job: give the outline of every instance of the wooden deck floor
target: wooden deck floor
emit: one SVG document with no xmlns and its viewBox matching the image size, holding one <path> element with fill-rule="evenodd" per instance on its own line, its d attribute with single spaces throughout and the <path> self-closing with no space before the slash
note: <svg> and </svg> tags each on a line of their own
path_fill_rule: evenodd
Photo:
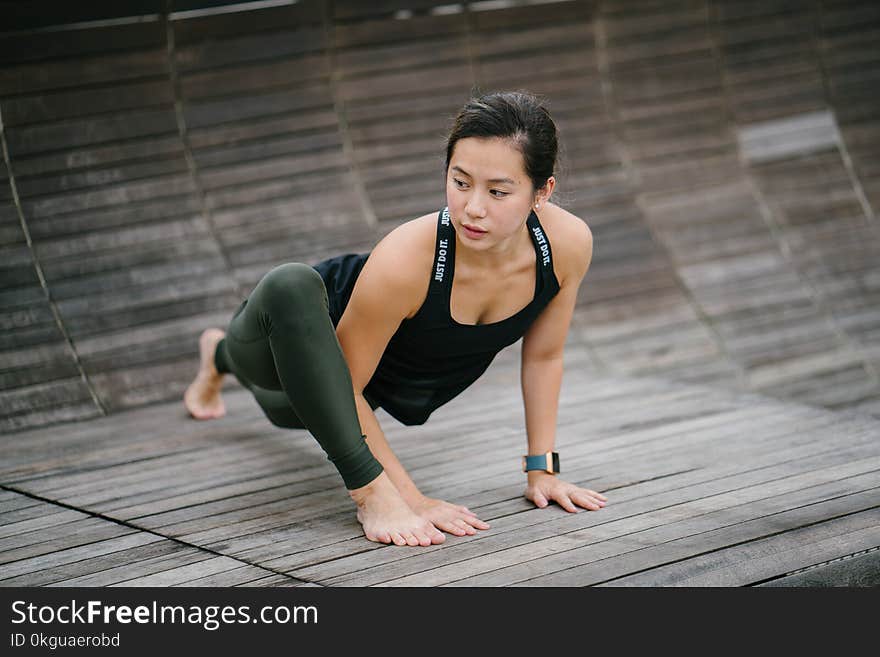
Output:
<svg viewBox="0 0 880 657">
<path fill-rule="evenodd" d="M 180 403 L 155 405 L 96 419 L 15 434 L 0 441 L 0 586 L 53 586 L 531 586 L 880 585 L 880 420 L 856 411 L 831 411 L 744 393 L 653 378 L 601 376 L 567 370 L 560 403 L 558 444 L 565 478 L 606 493 L 609 505 L 600 511 L 569 514 L 557 506 L 537 510 L 521 496 L 524 480 L 517 467 L 525 443 L 516 372 L 503 360 L 464 395 L 441 409 L 422 427 L 402 427 L 380 410 L 379 418 L 401 460 L 426 494 L 466 504 L 491 524 L 492 529 L 429 548 L 402 548 L 371 543 L 364 538 L 338 476 L 308 433 L 271 427 L 247 392 L 231 385 L 225 394 L 229 415 L 213 422 L 190 421 Z"/>
</svg>

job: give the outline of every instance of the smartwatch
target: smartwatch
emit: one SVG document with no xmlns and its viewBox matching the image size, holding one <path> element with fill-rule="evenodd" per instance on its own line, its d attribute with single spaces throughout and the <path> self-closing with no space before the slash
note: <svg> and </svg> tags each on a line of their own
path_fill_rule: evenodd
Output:
<svg viewBox="0 0 880 657">
<path fill-rule="evenodd" d="M 532 456 L 527 455 L 523 456 L 523 472 L 527 472 L 535 470 L 542 470 L 552 474 L 556 474 L 560 472 L 559 455 L 557 452 L 546 452 L 548 453 Z"/>
</svg>

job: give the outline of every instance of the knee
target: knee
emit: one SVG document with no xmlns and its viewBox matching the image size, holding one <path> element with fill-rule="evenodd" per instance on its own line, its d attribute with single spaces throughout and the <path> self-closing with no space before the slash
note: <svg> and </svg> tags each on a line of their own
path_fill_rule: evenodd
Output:
<svg viewBox="0 0 880 657">
<path fill-rule="evenodd" d="M 259 283 L 267 303 L 289 309 L 292 303 L 301 308 L 309 307 L 305 304 L 322 304 L 326 312 L 328 302 L 326 289 L 320 275 L 315 269 L 304 263 L 295 262 L 280 265 L 269 271 Z"/>
</svg>

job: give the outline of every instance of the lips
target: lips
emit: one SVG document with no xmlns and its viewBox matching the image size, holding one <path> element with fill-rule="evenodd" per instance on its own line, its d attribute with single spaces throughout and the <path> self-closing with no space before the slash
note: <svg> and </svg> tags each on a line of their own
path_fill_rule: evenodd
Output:
<svg viewBox="0 0 880 657">
<path fill-rule="evenodd" d="M 462 224 L 464 227 L 473 232 L 479 233 L 483 233 L 487 232 L 487 231 L 480 229 L 471 225 L 466 224 Z"/>
</svg>

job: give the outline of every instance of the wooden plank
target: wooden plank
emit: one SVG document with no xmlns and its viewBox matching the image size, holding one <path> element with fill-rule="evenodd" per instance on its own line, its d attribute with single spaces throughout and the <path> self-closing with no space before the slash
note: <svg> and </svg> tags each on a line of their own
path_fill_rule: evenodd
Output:
<svg viewBox="0 0 880 657">
<path fill-rule="evenodd" d="M 221 124 L 231 124 L 231 130 L 248 130 L 234 124 L 260 120 L 279 120 L 284 113 L 326 111 L 334 106 L 330 88 L 324 80 L 301 85 L 294 91 L 285 89 L 229 98 L 216 98 L 197 100 L 188 100 L 184 107 L 187 129 L 193 133 L 192 141 L 194 148 L 204 144 L 204 139 L 199 136 L 199 131 L 209 127 Z M 214 143 L 220 141 L 215 138 Z"/>
<path fill-rule="evenodd" d="M 61 313 L 72 320 L 82 316 L 85 322 L 96 325 L 87 318 L 96 311 L 105 312 L 131 312 L 138 308 L 153 306 L 155 313 L 155 306 L 189 299 L 230 293 L 230 282 L 224 278 L 207 277 L 197 280 L 176 280 L 157 285 L 138 285 L 125 289 L 88 297 L 83 296 L 60 300 L 57 305 Z M 71 321 L 71 327 L 77 327 L 78 323 Z M 165 316 L 173 316 L 169 313 Z"/>
<path fill-rule="evenodd" d="M 180 77 L 180 94 L 189 101 L 216 96 L 218 89 L 223 89 L 224 95 L 259 93 L 262 89 L 271 90 L 278 87 L 305 84 L 309 82 L 321 82 L 330 76 L 330 64 L 323 50 L 283 59 L 267 61 L 251 61 L 239 64 L 229 64 L 221 69 L 211 69 L 201 72 L 192 72 Z"/>
<path fill-rule="evenodd" d="M 338 50 L 375 43 L 385 44 L 400 41 L 411 41 L 426 38 L 436 38 L 452 34 L 462 34 L 465 29 L 465 22 L 461 13 L 442 16 L 423 16 L 415 15 L 405 20 L 373 20 L 350 23 L 337 23 L 334 27 L 334 43 Z"/>
<path fill-rule="evenodd" d="M 758 586 L 767 586 L 780 587 L 784 586 L 805 587 L 836 586 L 861 587 L 877 587 L 880 583 L 880 551 L 875 549 L 862 554 L 836 560 L 763 583 Z"/>
<path fill-rule="evenodd" d="M 165 71 L 159 71 L 161 78 L 128 83 L 118 80 L 111 86 L 67 90 L 47 91 L 31 96 L 14 96 L 4 101 L 4 124 L 9 120 L 9 129 L 20 126 L 33 125 L 67 120 L 107 113 L 125 113 L 153 108 L 169 109 L 174 103 L 173 92 Z"/>
<path fill-rule="evenodd" d="M 324 31 L 301 24 L 291 24 L 288 29 L 282 24 L 276 25 L 274 31 L 251 34 L 244 34 L 221 39 L 214 39 L 191 42 L 185 45 L 177 44 L 174 55 L 178 71 L 185 76 L 191 72 L 262 60 L 274 60 L 322 50 L 326 47 Z M 176 29 L 179 23 L 175 21 Z"/>
<path fill-rule="evenodd" d="M 670 509 L 664 514 L 652 514 L 654 522 L 660 523 L 656 529 L 633 533 L 615 534 L 612 540 L 603 529 L 612 529 L 614 523 L 533 543 L 529 548 L 532 556 L 518 564 L 506 565 L 513 556 L 502 552 L 491 555 L 481 563 L 458 564 L 457 573 L 430 571 L 422 575 L 392 580 L 389 584 L 406 586 L 447 583 L 457 586 L 481 585 L 579 586 L 598 583 L 654 565 L 688 557 L 731 542 L 740 542 L 768 531 L 768 520 L 758 516 L 749 522 L 737 522 L 764 512 L 777 513 L 772 526 L 776 531 L 798 527 L 803 523 L 826 518 L 844 508 L 855 508 L 852 500 L 823 501 L 825 490 L 846 488 L 832 482 L 811 498 L 801 497 L 794 505 L 810 499 L 815 503 L 784 510 L 784 496 L 776 495 L 743 508 L 737 500 L 743 493 L 729 495 L 728 508 L 696 517 L 693 521 L 673 519 L 674 510 Z M 867 508 L 874 493 L 861 493 L 861 508 Z M 704 499 L 698 503 L 700 510 L 709 510 Z M 581 536 L 591 544 L 580 546 L 578 540 Z M 690 535 L 685 532 L 694 532 L 699 527 L 707 530 Z M 466 577 L 465 572 L 485 573 Z M 674 537 L 671 541 L 663 541 L 667 536 Z M 526 550 L 519 550 L 520 559 Z M 589 563 L 579 560 L 582 555 Z M 678 531 L 686 535 L 679 538 Z"/>
<path fill-rule="evenodd" d="M 48 216 L 40 218 L 28 217 L 28 226 L 34 240 L 56 239 L 65 235 L 76 236 L 80 233 L 143 223 L 149 223 L 165 219 L 185 217 L 200 212 L 201 207 L 195 195 L 185 195 L 161 199 L 150 199 L 144 202 L 127 204 L 123 206 L 89 209 L 83 212 Z M 94 254 L 97 258 L 102 254 Z"/>
<path fill-rule="evenodd" d="M 155 221 L 147 225 L 138 225 L 101 231 L 93 231 L 75 236 L 67 236 L 63 239 L 43 240 L 40 246 L 41 257 L 51 261 L 94 254 L 98 255 L 103 251 L 112 251 L 154 245 L 177 241 L 198 241 L 210 237 L 203 218 L 196 216 L 189 216 L 167 221 Z M 72 289 L 76 289 L 71 282 L 62 280 L 52 282 L 63 290 L 65 284 Z M 130 266 L 136 266 L 138 262 L 132 262 Z"/>
<path fill-rule="evenodd" d="M 171 108 L 138 110 L 106 117 L 86 118 L 49 124 L 12 128 L 6 131 L 6 138 L 11 157 L 15 158 L 21 155 L 29 155 L 57 149 L 90 146 L 109 141 L 154 136 L 161 138 L 177 133 L 177 122 Z"/>
<path fill-rule="evenodd" d="M 528 586 L 559 585 L 584 585 L 607 581 L 625 572 L 630 572 L 671 560 L 685 558 L 734 541 L 740 542 L 764 535 L 767 531 L 767 521 L 759 517 L 750 522 L 727 527 L 719 527 L 694 537 L 683 537 L 674 542 L 651 545 L 639 540 L 629 546 L 624 546 L 627 553 L 617 557 L 617 550 L 612 554 L 603 550 L 600 563 L 571 566 L 565 574 L 558 573 L 539 575 L 538 568 L 533 568 L 528 576 Z M 831 514 L 839 514 L 842 510 L 866 508 L 876 499 L 876 492 L 860 493 L 861 505 L 854 507 L 854 500 L 840 500 L 817 501 L 806 506 L 778 513 L 774 518 L 776 531 L 793 529 L 807 523 L 825 519 Z M 498 582 L 506 576 L 498 573 L 491 578 Z M 487 578 L 476 577 L 472 581 L 487 581 Z M 608 545 L 606 550 L 613 550 L 614 546 Z"/>
<path fill-rule="evenodd" d="M 663 520 L 652 516 L 660 509 L 675 510 L 680 504 L 705 507 L 705 502 L 692 502 L 725 494 L 721 491 L 736 491 L 752 485 L 757 492 L 767 482 L 804 471 L 806 463 L 821 465 L 827 462 L 828 452 L 820 452 L 800 462 L 795 461 L 744 471 L 742 463 L 719 470 L 700 468 L 670 477 L 653 478 L 609 494 L 610 504 L 597 514 L 582 513 L 571 515 L 557 509 L 552 517 L 544 510 L 535 509 L 521 499 L 510 506 L 530 510 L 511 513 L 512 509 L 499 508 L 498 512 L 488 516 L 493 527 L 491 532 L 456 542 L 455 548 L 445 547 L 442 555 L 418 554 L 415 561 L 406 560 L 407 572 L 433 571 L 438 555 L 445 563 L 456 564 L 448 569 L 450 574 L 464 572 L 464 561 L 480 554 L 494 560 L 498 551 L 522 544 L 524 553 L 530 551 L 542 539 L 558 536 L 564 545 L 572 541 L 566 538 L 568 527 L 584 527 L 585 536 L 593 536 L 598 527 L 619 517 L 638 523 L 652 521 L 658 526 L 663 526 Z M 378 563 L 373 558 L 368 565 L 362 559 L 333 561 L 316 568 L 290 571 L 295 575 L 329 584 L 356 584 L 361 585 L 383 581 L 382 577 L 400 576 L 403 563 L 399 558 L 389 554 L 390 569 L 375 568 L 369 576 L 363 570 Z M 470 573 L 484 572 L 481 564 Z M 672 457 L 681 469 L 680 457 Z M 663 465 L 651 468 L 655 474 Z M 734 492 L 732 496 L 737 499 L 742 495 Z M 325 579 L 328 574 L 339 579 Z M 527 525 L 527 518 L 535 518 Z M 598 490 L 608 490 L 603 485 Z"/>
<path fill-rule="evenodd" d="M 253 586 L 255 582 L 261 582 L 261 586 L 269 585 L 265 582 L 271 579 L 279 583 L 284 583 L 288 585 L 300 585 L 304 583 L 299 580 L 275 574 L 268 575 L 266 570 L 250 565 L 239 567 L 175 584 L 172 586 L 201 587 L 208 587 Z"/>
<path fill-rule="evenodd" d="M 323 151 L 338 147 L 341 143 L 336 124 L 336 117 L 323 112 L 314 123 L 315 127 L 327 129 L 319 132 L 314 132 L 290 134 L 280 133 L 273 135 L 271 140 L 249 140 L 246 144 L 228 146 L 204 151 L 197 151 L 193 153 L 197 166 L 203 168 L 226 165 L 236 162 L 243 162 L 263 160 L 279 156 Z M 300 124 L 295 127 L 302 129 L 306 127 Z"/>
<path fill-rule="evenodd" d="M 179 568 L 196 567 L 212 557 L 209 553 L 190 548 L 184 548 L 176 544 L 166 541 L 172 545 L 176 548 L 173 552 L 126 563 L 94 573 L 89 573 L 53 583 L 52 586 L 120 586 L 135 578 L 160 576 L 164 572 Z"/>
<path fill-rule="evenodd" d="M 1 582 L 7 586 L 102 586 L 119 580 L 127 573 L 144 571 L 148 573 L 155 562 L 177 557 L 183 560 L 204 554 L 191 548 L 186 548 L 174 542 L 160 539 L 145 544 L 67 563 L 63 563 L 25 573 Z"/>
<path fill-rule="evenodd" d="M 146 575 L 125 579 L 109 586 L 143 587 L 148 586 L 172 586 L 195 579 L 231 570 L 241 564 L 235 560 L 221 556 L 211 556 L 195 563 L 178 566 Z"/>
<path fill-rule="evenodd" d="M 163 240 L 149 231 L 140 236 L 146 239 L 138 240 L 138 234 L 122 230 L 116 231 L 116 235 L 93 236 L 94 241 L 111 243 L 115 240 L 122 242 L 133 237 L 133 242 L 123 249 L 90 250 L 89 239 L 75 240 L 70 247 L 81 249 L 79 254 L 43 262 L 47 278 L 62 284 L 79 276 L 102 275 L 119 270 L 143 268 L 153 265 L 169 265 L 190 260 L 203 260 L 210 257 L 218 258 L 216 243 L 204 232 L 204 225 L 197 220 L 192 222 L 171 223 L 172 231 L 191 236 L 191 239 Z M 64 250 L 62 245 L 57 249 Z"/>
<path fill-rule="evenodd" d="M 363 47 L 356 47 L 339 50 L 334 61 L 335 70 L 338 75 L 344 78 L 378 73 L 389 70 L 414 69 L 441 61 L 458 60 L 460 56 L 459 52 L 462 46 L 459 35 L 450 37 L 430 38 L 411 42 L 381 43 L 370 44 Z"/>
<path fill-rule="evenodd" d="M 29 198 L 78 189 L 98 187 L 104 185 L 178 173 L 187 172 L 187 164 L 181 152 L 177 157 L 125 165 L 97 170 L 93 169 L 79 172 L 67 172 L 62 176 L 21 179 L 17 180 L 19 193 L 22 198 Z"/>
<path fill-rule="evenodd" d="M 332 148 L 322 151 L 316 151 L 309 154 L 280 156 L 275 158 L 266 158 L 259 161 L 242 163 L 235 165 L 215 168 L 201 173 L 200 179 L 204 189 L 208 190 L 229 188 L 232 184 L 244 184 L 278 178 L 297 177 L 307 173 L 319 172 L 325 175 L 344 175 L 348 167 L 348 161 L 341 149 Z"/>
<path fill-rule="evenodd" d="M 471 509 L 476 509 L 485 519 L 502 518 L 497 522 L 493 521 L 493 526 L 497 529 L 507 523 L 506 516 L 531 508 L 530 504 L 518 497 L 521 487 L 508 491 L 503 483 L 497 483 L 490 480 L 486 486 L 495 486 L 498 497 L 513 495 L 517 496 L 509 503 L 486 505 L 486 499 L 477 499 L 466 497 L 466 492 L 447 490 L 434 491 L 428 488 L 429 494 L 444 497 L 456 496 L 458 502 L 467 504 Z M 648 500 L 659 491 L 669 487 L 673 490 L 680 490 L 688 477 L 694 481 L 706 481 L 715 482 L 717 478 L 721 477 L 723 473 L 705 473 L 703 469 L 696 469 L 684 474 L 680 473 L 674 477 L 663 477 L 650 479 L 645 483 L 637 483 L 633 489 L 633 493 L 638 492 L 640 499 Z M 647 455 L 645 463 L 651 463 L 644 476 L 650 477 L 669 465 L 657 463 L 652 455 Z M 593 487 L 604 491 L 621 485 L 608 482 L 608 476 L 613 480 L 614 476 L 612 468 L 612 472 L 600 478 Z M 623 470 L 632 478 L 638 479 L 640 473 L 638 469 L 633 470 L 632 459 L 624 459 L 628 464 Z M 627 501 L 629 495 L 626 491 L 616 490 L 613 495 L 614 504 Z M 528 532 L 521 537 L 518 532 L 522 531 L 522 527 L 518 527 L 516 535 L 508 535 L 506 540 L 509 542 L 511 538 L 528 542 L 533 538 Z M 315 558 L 316 563 L 322 560 L 318 557 L 336 558 L 340 556 L 340 552 L 337 548 L 331 557 L 325 554 L 314 554 L 314 550 L 305 556 Z M 343 573 L 348 563 L 343 560 L 338 560 L 326 565 L 343 568 Z M 777 450 L 778 457 L 773 460 L 771 455 L 767 455 L 771 462 L 777 461 L 791 450 L 781 450 Z M 672 455 L 671 459 L 681 470 L 680 456 Z M 729 471 L 737 474 L 743 466 L 738 464 Z M 354 563 L 351 567 L 353 572 L 360 572 L 362 568 Z M 607 467 L 597 466 L 596 471 L 607 471 Z M 505 538 L 494 537 L 504 544 Z M 773 438 L 768 436 L 766 440 L 772 443 Z M 486 540 L 490 536 L 480 537 L 480 540 Z M 391 557 L 396 561 L 400 557 Z M 765 474 L 759 472 L 760 477 Z M 301 556 L 298 561 L 302 563 Z M 571 481 L 571 475 L 567 476 Z M 683 482 L 682 477 L 687 478 Z M 290 564 L 289 558 L 286 563 Z M 576 475 L 574 481 L 578 480 Z"/>
<path fill-rule="evenodd" d="M 166 61 L 166 53 L 159 49 L 146 49 L 127 52 L 117 52 L 110 56 L 105 55 L 78 57 L 54 61 L 49 66 L 45 62 L 35 63 L 24 63 L 16 66 L 8 65 L 0 73 L 0 95 L 7 96 L 51 91 L 65 88 L 95 84 L 120 82 L 129 79 L 160 75 L 167 76 Z M 70 42 L 70 33 L 62 40 Z"/>
<path fill-rule="evenodd" d="M 68 366 L 62 370 L 73 377 L 65 380 L 59 380 L 19 387 L 0 392 L 0 404 L 3 408 L 5 416 L 60 405 L 72 404 L 90 399 L 88 389 L 72 367 Z"/>
<path fill-rule="evenodd" d="M 236 586 L 257 587 L 262 587 L 301 586 L 319 586 L 311 583 L 301 583 L 298 581 L 283 575 L 273 575 L 253 580 L 239 584 Z"/>
<path fill-rule="evenodd" d="M 225 37 L 232 37 L 243 34 L 271 33 L 280 28 L 300 27 L 311 24 L 321 23 L 323 14 L 323 0 L 302 0 L 294 4 L 262 8 L 257 11 L 222 13 L 212 15 L 188 17 L 184 15 L 173 16 L 172 23 L 175 35 L 175 43 L 179 49 L 192 43 L 196 44 L 213 41 L 222 42 Z"/>
<path fill-rule="evenodd" d="M 80 520 L 84 517 L 81 512 L 63 508 L 47 512 L 40 504 L 36 506 L 42 509 L 38 516 L 19 520 L 12 518 L 7 514 L 0 515 L 0 539 L 8 538 L 12 536 L 45 529 L 48 526 L 56 526 Z M 25 510 L 35 508 L 30 506 Z"/>
<path fill-rule="evenodd" d="M 553 2 L 553 13 L 548 13 L 546 8 L 538 4 L 531 6 L 515 6 L 486 10 L 477 5 L 471 5 L 470 19 L 475 29 L 479 31 L 481 35 L 489 31 L 527 28 L 549 22 L 555 22 L 554 17 L 560 15 L 555 12 L 565 13 L 566 21 L 575 21 L 587 24 L 593 20 L 598 10 L 598 4 L 594 2 L 583 2 L 579 0 Z"/>
<path fill-rule="evenodd" d="M 839 558 L 854 551 L 877 546 L 880 542 L 880 510 L 876 508 L 843 516 L 728 548 L 718 550 L 676 563 L 606 582 L 603 586 L 742 586 L 757 582 L 766 577 L 775 575 L 787 568 L 795 569 L 811 565 L 819 561 Z"/>
<path fill-rule="evenodd" d="M 67 192 L 49 197 L 30 199 L 23 199 L 22 206 L 27 216 L 44 217 L 58 213 L 83 211 L 93 208 L 98 208 L 128 203 L 149 201 L 153 199 L 187 194 L 195 192 L 192 179 L 187 172 L 162 176 L 156 176 L 149 179 L 112 184 L 98 190 Z"/>
<path fill-rule="evenodd" d="M 154 137 L 94 147 L 87 145 L 67 151 L 47 153 L 31 157 L 17 157 L 15 162 L 16 178 L 19 184 L 32 176 L 44 176 L 51 173 L 65 173 L 69 171 L 76 171 L 89 167 L 104 167 L 116 164 L 121 165 L 134 161 L 139 161 L 146 158 L 161 158 L 181 156 L 183 147 L 178 135 L 165 137 Z"/>
<path fill-rule="evenodd" d="M 40 573 L 71 564 L 77 564 L 85 560 L 93 560 L 148 544 L 163 541 L 161 537 L 144 532 L 129 531 L 127 534 L 57 550 L 48 550 L 41 554 L 32 555 L 14 562 L 0 565 L 0 581 L 15 581 L 23 584 L 29 574 L 37 574 L 36 580 L 40 579 Z"/>
<path fill-rule="evenodd" d="M 438 3 L 434 0 L 381 0 L 367 4 L 353 0 L 340 0 L 333 3 L 333 19 L 341 22 L 358 20 L 362 21 L 376 16 L 383 18 L 400 10 L 423 10 L 432 8 Z"/>
<path fill-rule="evenodd" d="M 4 575 L 9 564 L 39 556 L 66 551 L 134 533 L 134 530 L 94 518 L 86 518 L 76 523 L 76 528 L 68 527 L 45 529 L 38 532 L 30 532 L 24 536 L 7 538 L 2 540 L 3 551 L 0 557 L 0 576 Z"/>
<path fill-rule="evenodd" d="M 108 49 L 116 54 L 123 50 L 149 50 L 164 49 L 165 41 L 165 28 L 159 21 L 153 21 L 65 31 L 64 38 L 59 38 L 58 33 L 50 31 L 43 32 L 7 33 L 0 40 L 0 59 L 10 64 L 27 62 L 36 60 L 63 61 L 88 55 L 105 56 Z"/>
<path fill-rule="evenodd" d="M 32 409 L 22 414 L 0 417 L 0 432 L 5 434 L 58 423 L 90 419 L 102 416 L 102 411 L 90 400 L 84 402 L 62 407 L 55 406 L 44 409 Z"/>
</svg>

